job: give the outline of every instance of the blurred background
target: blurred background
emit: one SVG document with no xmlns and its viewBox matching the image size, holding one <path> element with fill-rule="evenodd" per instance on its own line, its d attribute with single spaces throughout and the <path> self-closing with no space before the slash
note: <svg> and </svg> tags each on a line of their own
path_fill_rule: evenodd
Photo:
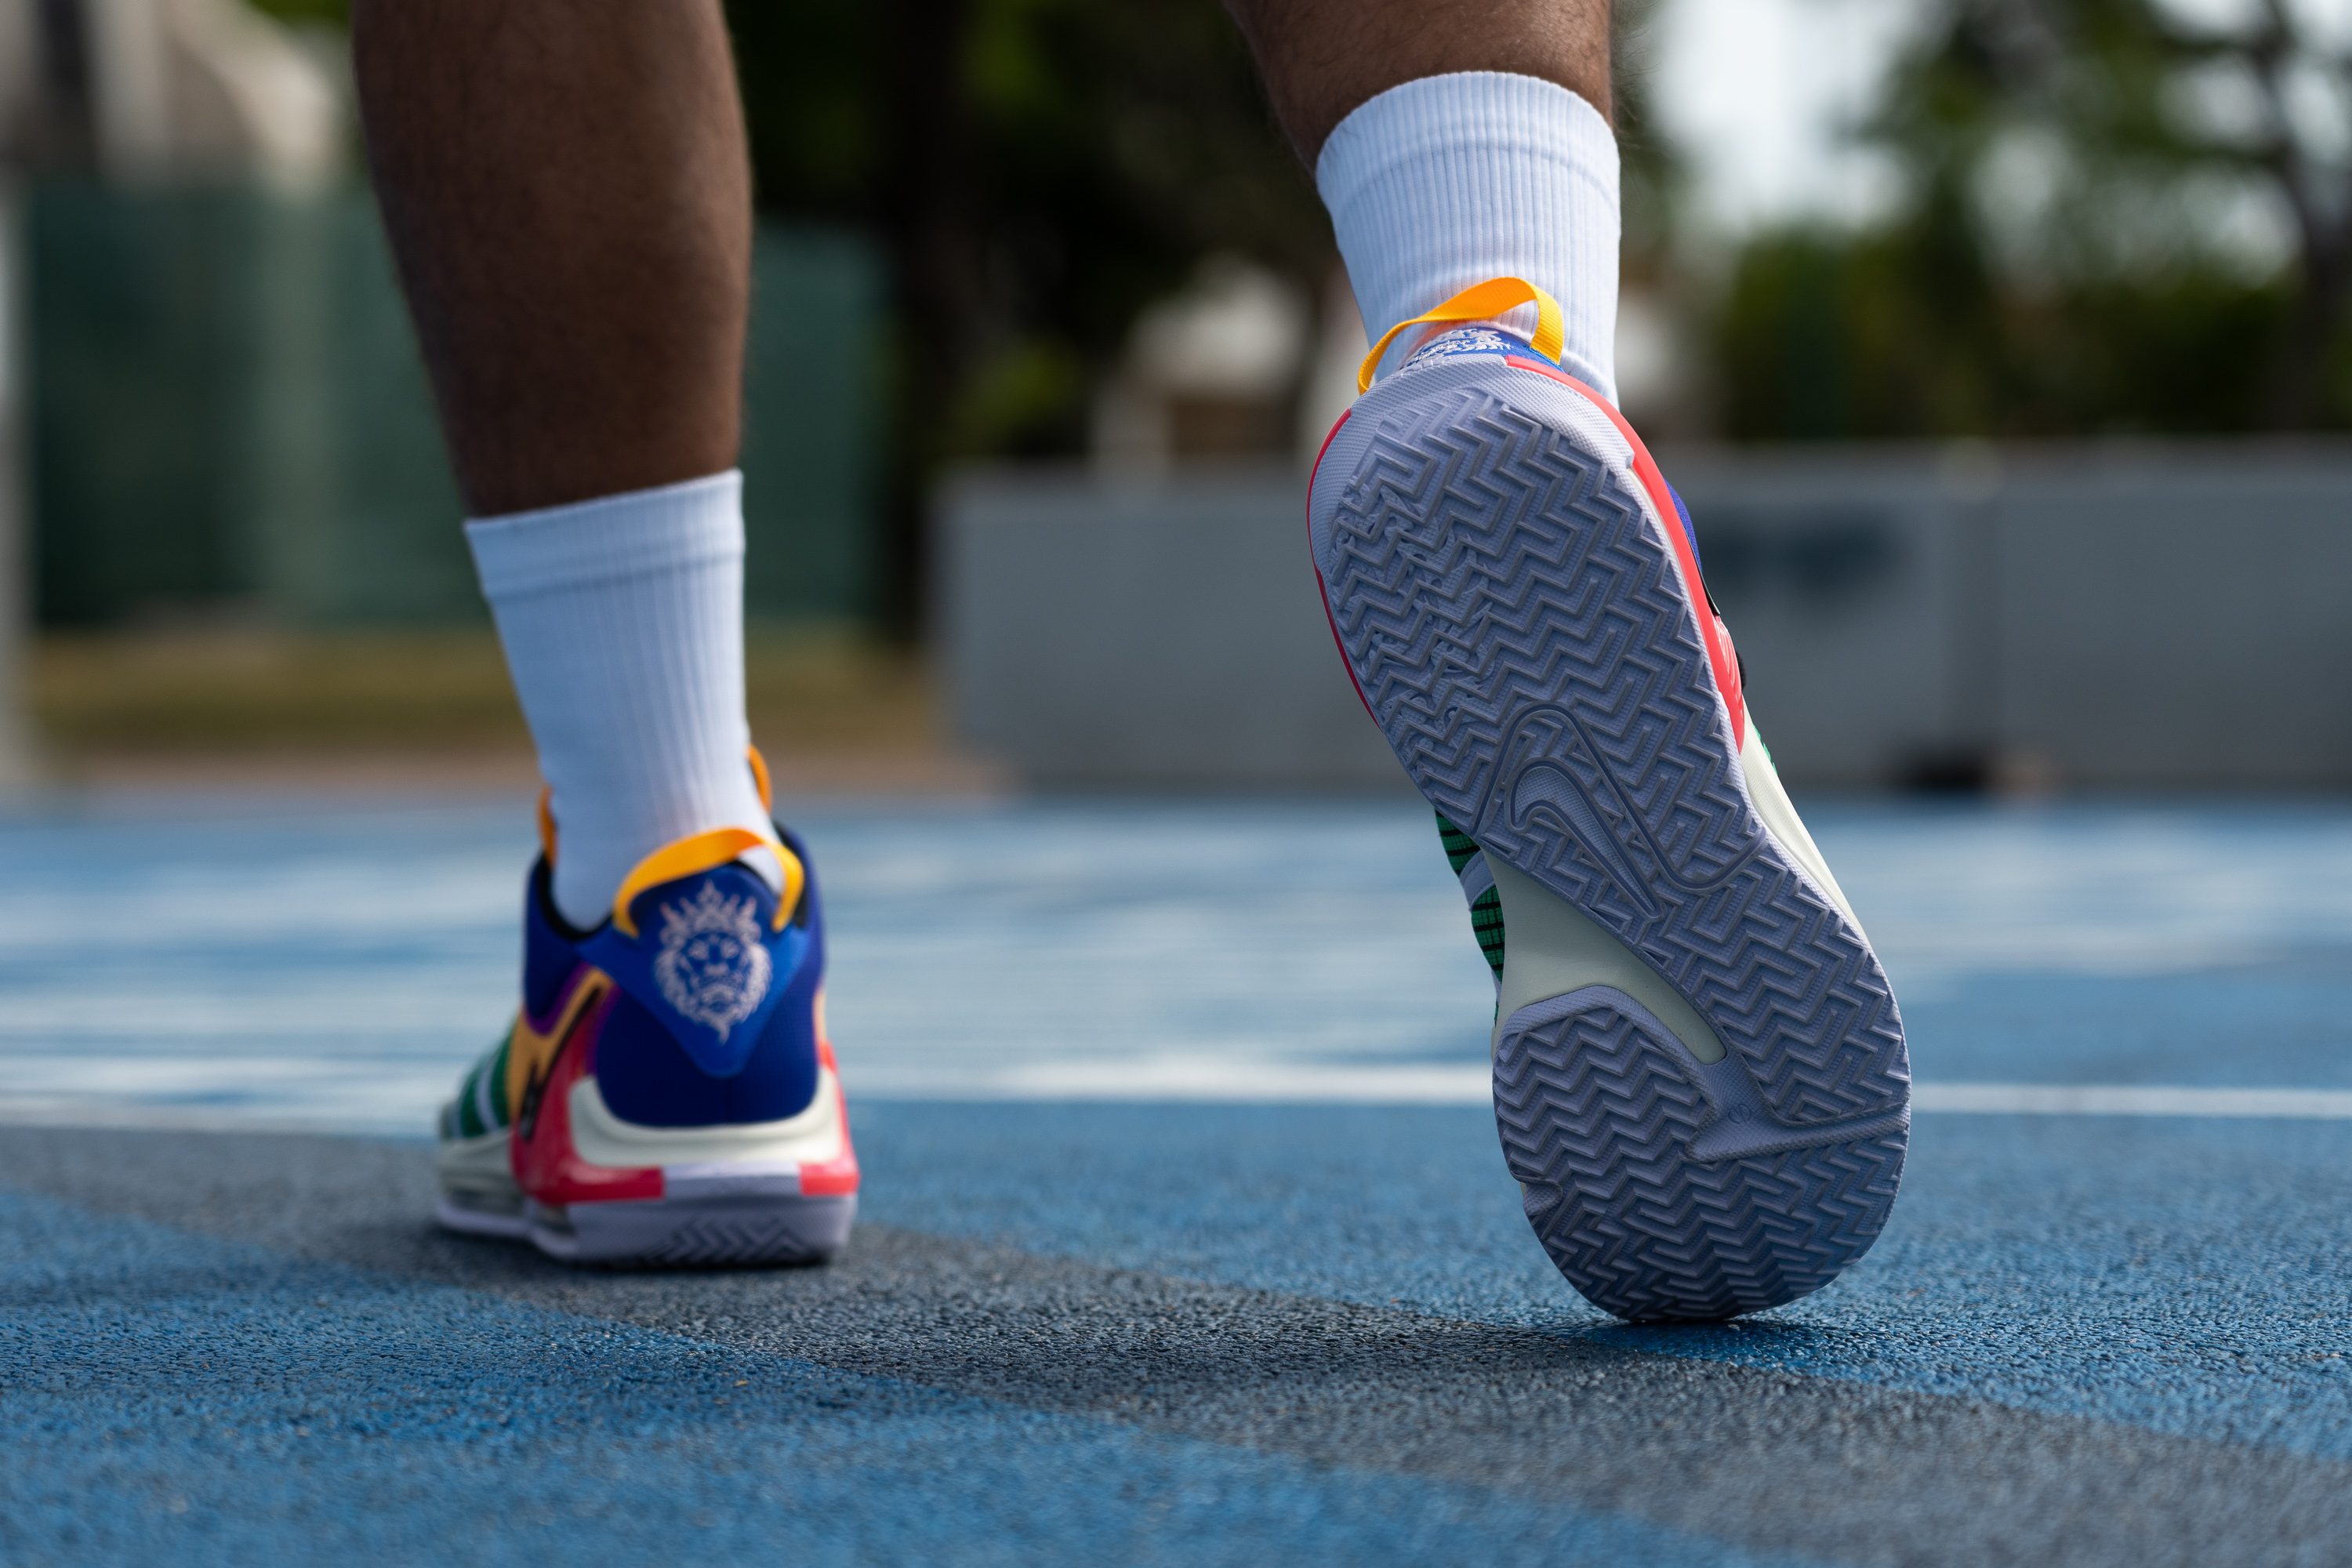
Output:
<svg viewBox="0 0 2352 1568">
<path fill-rule="evenodd" d="M 1850 789 L 2335 789 L 2352 783 L 2352 4 L 2323 0 L 1643 0 L 1621 5 L 1627 249 L 1618 358 L 1623 401 L 1694 504 L 1715 590 L 1743 643 L 1757 710 L 1792 783 Z M 1297 532 L 1307 462 L 1350 393 L 1363 337 L 1310 178 L 1274 132 L 1240 40 L 1214 0 L 742 0 L 733 14 L 761 209 L 747 419 L 754 726 L 795 788 L 824 790 L 1403 788 L 1329 650 Z M 529 780 L 529 753 L 457 527 L 458 510 L 358 155 L 342 0 L 1 0 L 0 526 L 8 530 L 0 752 L 16 775 L 76 782 Z"/>
</svg>

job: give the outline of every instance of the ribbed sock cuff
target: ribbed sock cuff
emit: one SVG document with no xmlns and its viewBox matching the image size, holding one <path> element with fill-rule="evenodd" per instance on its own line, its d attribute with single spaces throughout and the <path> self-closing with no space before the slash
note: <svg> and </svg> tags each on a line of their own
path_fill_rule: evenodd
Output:
<svg viewBox="0 0 2352 1568">
<path fill-rule="evenodd" d="M 1459 72 L 1421 79 L 1382 92 L 1356 109 L 1332 132 L 1318 160 L 1317 177 L 1370 340 L 1486 278 L 1517 276 L 1536 283 L 1560 301 L 1567 327 L 1563 367 L 1614 401 L 1613 356 L 1620 237 L 1620 159 L 1613 133 L 1601 115 L 1579 94 L 1542 79 L 1502 72 Z M 1535 311 L 1528 306 L 1497 323 L 1525 338 L 1532 334 Z M 1385 358 L 1387 367 L 1400 363 L 1415 339 L 1407 333 Z"/>
<path fill-rule="evenodd" d="M 465 530 L 483 591 L 493 602 L 742 560 L 741 472 L 730 470 L 705 478 L 561 506 L 468 521 Z"/>
<path fill-rule="evenodd" d="M 731 825 L 763 832 L 766 820 L 747 760 L 743 658 L 741 476 L 732 471 L 697 480 L 468 522 L 466 531 L 551 795 L 559 838 L 552 892 L 566 918 L 584 926 L 600 921 L 624 876 L 643 857 L 688 834 Z M 775 869 L 765 856 L 753 858 L 763 875 Z"/>
</svg>

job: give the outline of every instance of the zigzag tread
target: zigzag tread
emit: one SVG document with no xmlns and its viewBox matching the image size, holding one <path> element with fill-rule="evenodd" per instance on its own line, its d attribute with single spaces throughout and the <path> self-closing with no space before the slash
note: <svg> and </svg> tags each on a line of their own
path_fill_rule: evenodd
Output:
<svg viewBox="0 0 2352 1568">
<path fill-rule="evenodd" d="M 1862 938 L 1769 841 L 1746 796 L 1693 615 L 1663 542 L 1612 469 L 1562 431 L 1484 389 L 1459 387 L 1392 399 L 1340 495 L 1326 578 L 1334 623 L 1369 705 L 1422 792 L 1483 845 L 1568 899 L 1642 954 L 1706 1016 L 1749 1071 L 1775 1118 L 1797 1126 L 1898 1106 L 1907 1092 L 1907 1059 L 1888 985 Z M 1510 819 L 1511 770 L 1561 759 L 1513 752 L 1528 714 L 1559 710 L 1632 817 L 1611 846 L 1586 848 L 1569 826 Z M 1628 859 L 1645 876 L 1639 892 L 1621 886 Z"/>
<path fill-rule="evenodd" d="M 1495 1061 L 1495 1104 L 1506 1160 L 1522 1186 L 1528 1217 L 1550 1258 L 1580 1292 L 1606 1310 L 1632 1320 L 1713 1320 L 1784 1304 L 1823 1286 L 1871 1245 L 1891 1208 L 1903 1162 L 1903 1139 L 1888 1136 L 1711 1163 L 1692 1160 L 1687 1146 L 1714 1113 L 1667 1046 L 1622 1012 L 1599 1007 L 1505 1033 Z"/>
</svg>

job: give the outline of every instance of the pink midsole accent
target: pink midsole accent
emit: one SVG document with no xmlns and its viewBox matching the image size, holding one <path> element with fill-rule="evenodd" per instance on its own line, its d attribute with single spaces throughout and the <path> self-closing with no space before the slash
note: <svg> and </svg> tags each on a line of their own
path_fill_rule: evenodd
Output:
<svg viewBox="0 0 2352 1568">
<path fill-rule="evenodd" d="M 1326 611 L 1328 627 L 1351 684 L 1368 716 L 1377 721 L 1362 690 L 1337 629 L 1336 623 L 1328 604 L 1328 588 L 1313 558 L 1312 536 L 1313 487 L 1322 460 L 1333 441 L 1352 413 L 1352 406 L 1341 414 L 1327 434 L 1311 468 L 1307 507 L 1310 550 L 1310 567 L 1315 573 L 1320 600 Z"/>
</svg>

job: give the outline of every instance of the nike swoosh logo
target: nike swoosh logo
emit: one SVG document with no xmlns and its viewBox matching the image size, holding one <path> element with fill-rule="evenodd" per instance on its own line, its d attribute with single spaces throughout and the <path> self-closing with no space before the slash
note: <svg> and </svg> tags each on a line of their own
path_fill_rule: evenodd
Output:
<svg viewBox="0 0 2352 1568">
<path fill-rule="evenodd" d="M 1549 763 L 1537 763 L 1523 768 L 1513 782 L 1509 805 L 1512 826 L 1524 828 L 1537 813 L 1548 811 L 1645 915 L 1654 916 L 1658 910 L 1646 887 L 1584 793 L 1566 773 Z"/>
</svg>

